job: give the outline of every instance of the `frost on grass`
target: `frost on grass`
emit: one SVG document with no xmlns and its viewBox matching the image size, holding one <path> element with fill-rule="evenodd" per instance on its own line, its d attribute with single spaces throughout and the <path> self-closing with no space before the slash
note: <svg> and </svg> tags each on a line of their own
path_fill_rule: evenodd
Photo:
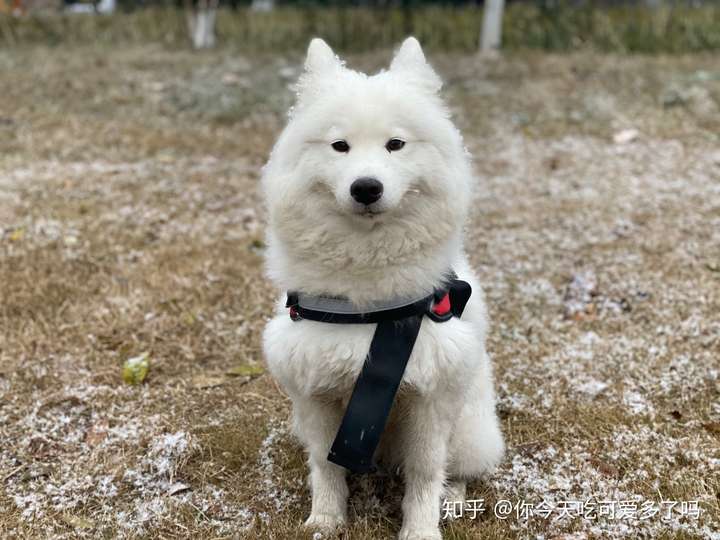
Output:
<svg viewBox="0 0 720 540">
<path fill-rule="evenodd" d="M 135 229 L 143 228 L 152 231 L 152 236 L 165 241 L 192 240 L 201 244 L 220 237 L 235 240 L 258 233 L 260 223 L 256 201 L 245 191 L 233 189 L 233 175 L 251 171 L 245 159 L 222 162 L 209 156 L 203 159 L 195 159 L 178 169 L 177 164 L 160 161 L 140 161 L 133 163 L 115 163 L 102 161 L 71 163 L 40 161 L 27 166 L 11 169 L 4 178 L 9 195 L 22 192 L 20 217 L 0 223 L 0 239 L 8 239 L 7 247 L 12 253 L 25 249 L 50 246 L 57 241 L 63 243 L 66 257 L 76 257 L 86 246 L 82 231 L 124 236 L 130 232 L 129 223 Z M 92 215 L 92 222 L 82 213 L 61 220 L 42 215 L 24 199 L 42 196 L 44 190 L 64 188 L 58 180 L 75 187 L 75 197 L 81 200 L 93 197 L 105 200 Z M 216 195 L 208 195 L 206 184 L 196 180 L 211 175 L 218 186 Z M 124 248 L 117 254 L 128 257 L 128 263 L 141 258 L 144 253 L 133 249 L 134 256 L 129 256 Z M 87 184 L 93 184 L 92 190 L 83 186 Z M 141 188 L 145 196 L 137 197 Z M 161 207 L 157 204 L 161 199 L 164 203 Z"/>
<path fill-rule="evenodd" d="M 133 415 L 132 406 L 113 408 L 114 414 L 93 408 L 93 397 L 132 398 L 138 391 L 122 387 L 118 388 L 83 386 L 75 388 L 67 388 L 53 400 L 40 402 L 22 419 L 24 437 L 16 447 L 24 452 L 20 455 L 12 453 L 7 448 L 0 450 L 0 464 L 4 469 L 13 467 L 16 473 L 8 477 L 5 488 L 20 514 L 21 521 L 30 523 L 43 520 L 59 513 L 70 516 L 81 516 L 100 531 L 120 531 L 127 536 L 142 536 L 150 527 L 163 523 L 173 523 L 175 514 L 183 509 L 199 516 L 207 527 L 219 535 L 241 530 L 250 522 L 251 514 L 245 509 L 228 504 L 224 490 L 209 484 L 195 486 L 182 476 L 182 467 L 198 448 L 193 438 L 187 431 L 164 433 L 158 429 L 159 417 Z M 149 441 L 137 454 L 140 439 Z"/>
<path fill-rule="evenodd" d="M 593 299 L 597 294 L 597 286 L 596 277 L 593 272 L 589 271 L 583 273 L 575 274 L 567 288 L 564 299 L 565 307 L 565 316 L 571 318 L 593 313 L 594 309 Z"/>
<path fill-rule="evenodd" d="M 619 429 L 604 441 L 605 449 L 601 455 L 581 442 L 562 450 L 551 445 L 512 455 L 494 477 L 491 483 L 499 498 L 530 505 L 523 515 L 517 507 L 509 522 L 514 530 L 535 529 L 540 523 L 545 534 L 551 537 L 577 528 L 579 518 L 581 529 L 603 538 L 648 537 L 653 538 L 668 530 L 704 537 L 718 525 L 717 516 L 712 515 L 714 494 L 698 491 L 693 501 L 671 501 L 662 496 L 662 484 L 680 465 L 678 456 L 683 454 L 684 466 L 696 468 L 704 474 L 712 475 L 720 473 L 720 463 L 708 459 L 711 448 L 692 453 L 682 452 L 687 442 L 663 435 L 647 427 L 637 430 Z M 649 496 L 637 486 L 650 483 L 656 496 Z M 613 510 L 607 515 L 598 515 L 597 509 L 603 505 Z M 622 470 L 627 460 L 633 460 L 633 466 Z M 569 515 L 563 515 L 562 509 L 575 508 Z M 581 514 L 577 503 L 582 503 L 586 516 Z M 551 509 L 550 514 L 543 514 L 541 508 Z M 642 452 L 649 444 L 653 449 L 649 452 Z M 697 516 L 691 509 L 698 503 Z"/>
<path fill-rule="evenodd" d="M 145 455 L 141 458 L 137 468 L 126 469 L 122 481 L 131 482 L 141 494 L 148 492 L 153 494 L 168 493 L 174 483 L 175 473 L 189 453 L 192 443 L 185 431 L 175 433 L 156 436 L 150 443 Z"/>
<path fill-rule="evenodd" d="M 4 97 L 20 135 L 0 140 L 0 188 L 0 508 L 0 528 L 11 537 L 234 537 L 259 516 L 268 537 L 287 538 L 308 505 L 304 474 L 281 419 L 288 406 L 263 375 L 228 397 L 227 386 L 194 390 L 185 386 L 194 376 L 258 359 L 260 327 L 273 299 L 259 261 L 264 216 L 256 181 L 292 96 L 287 90 L 290 62 L 277 58 L 257 62 L 230 54 L 213 66 L 197 55 L 140 48 L 114 51 L 110 62 L 80 48 L 59 60 L 53 49 L 17 50 L 3 60 L 17 90 Z M 467 230 L 467 250 L 485 288 L 491 321 L 489 341 L 509 455 L 491 481 L 492 496 L 533 502 L 590 496 L 636 500 L 698 498 L 704 511 L 700 520 L 533 521 L 488 519 L 466 536 L 562 538 L 651 538 L 675 531 L 709 539 L 720 527 L 717 517 L 719 404 L 713 402 L 720 380 L 720 323 L 717 316 L 720 233 L 720 155 L 716 147 L 718 78 L 696 80 L 688 96 L 675 91 L 690 69 L 715 73 L 716 66 L 700 58 L 603 57 L 578 55 L 517 57 L 479 66 L 474 58 L 438 54 L 438 70 L 446 76 L 448 96 L 481 177 Z M 378 476 L 351 480 L 351 508 L 368 523 L 399 523 L 401 487 Z M 250 403 L 260 403 L 238 444 L 240 457 L 208 452 L 197 425 L 223 426 L 241 416 Z M 146 349 L 157 361 L 145 384 L 130 388 L 118 384 L 121 361 Z M 614 144 L 612 136 L 630 127 L 642 135 Z M 348 538 L 367 538 L 361 527 L 348 531 Z M 683 107 L 667 107 L 667 93 Z M 35 84 L 40 71 L 47 85 Z"/>
<path fill-rule="evenodd" d="M 280 478 L 280 471 L 274 457 L 277 453 L 282 451 L 277 443 L 289 435 L 286 423 L 271 421 L 268 425 L 268 433 L 261 443 L 258 454 L 258 466 L 261 484 L 260 497 L 268 508 L 273 509 L 276 513 L 280 513 L 297 504 L 297 497 L 285 486 Z M 268 521 L 272 518 L 268 513 L 262 512 L 260 516 L 264 521 Z"/>
<path fill-rule="evenodd" d="M 491 481 L 495 497 L 532 503 L 587 499 L 630 500 L 639 505 L 673 499 L 698 499 L 702 511 L 698 520 L 673 513 L 670 519 L 569 520 L 507 519 L 517 535 L 555 537 L 652 538 L 671 531 L 701 538 L 718 538 L 720 528 L 713 479 L 718 477 L 718 448 L 715 427 L 720 411 L 704 404 L 717 388 L 719 379 L 718 352 L 720 329 L 712 307 L 716 290 L 714 275 L 699 265 L 710 247 L 720 245 L 720 229 L 708 227 L 716 208 L 719 183 L 709 180 L 717 169 L 705 151 L 672 141 L 643 138 L 630 145 L 607 146 L 585 137 L 567 137 L 554 141 L 531 142 L 509 133 L 496 150 L 512 172 L 489 177 L 482 196 L 485 208 L 502 208 L 508 215 L 504 225 L 478 236 L 487 246 L 484 251 L 502 262 L 492 265 L 479 257 L 494 323 L 490 348 L 495 357 L 499 411 L 515 422 L 537 423 L 542 435 L 508 449 L 508 457 Z M 558 206 L 551 220 L 544 216 L 518 224 L 507 200 L 525 208 L 542 200 Z M 556 152 L 560 165 L 536 185 L 526 181 L 539 162 Z M 544 245 L 553 245 L 555 257 L 549 264 L 542 256 L 523 257 L 519 254 L 541 252 Z M 595 414 L 604 421 L 602 432 L 572 428 L 577 424 L 591 426 Z M 680 233 L 678 227 L 707 233 L 704 243 Z M 550 420 L 566 428 L 559 437 L 543 427 Z M 679 202 L 692 197 L 696 211 L 686 213 Z M 536 431 L 524 424 L 521 433 Z M 642 208 L 632 207 L 641 198 Z M 565 210 L 575 204 L 574 214 Z M 663 255 L 655 260 L 655 249 Z"/>
<path fill-rule="evenodd" d="M 172 520 L 172 514 L 184 506 L 193 510 L 205 519 L 218 534 L 241 530 L 250 519 L 250 513 L 243 509 L 231 509 L 224 501 L 225 491 L 211 485 L 201 486 L 196 490 L 178 479 L 177 473 L 196 445 L 187 432 L 180 432 L 158 435 L 152 439 L 145 454 L 140 459 L 136 467 L 125 471 L 122 480 L 125 484 L 131 484 L 140 497 L 134 504 L 131 510 L 118 512 L 117 517 L 117 525 L 135 534 L 143 534 L 148 526 L 164 520 Z M 207 517 L 211 509 L 214 517 Z M 232 525 L 225 520 L 232 519 Z"/>
</svg>

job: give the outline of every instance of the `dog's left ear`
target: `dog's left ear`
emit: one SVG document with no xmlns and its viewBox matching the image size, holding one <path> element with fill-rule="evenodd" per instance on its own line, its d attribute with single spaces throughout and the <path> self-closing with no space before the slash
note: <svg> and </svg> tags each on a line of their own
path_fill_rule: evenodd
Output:
<svg viewBox="0 0 720 540">
<path fill-rule="evenodd" d="M 390 69 L 392 72 L 401 73 L 416 84 L 433 93 L 438 92 L 442 86 L 442 82 L 440 78 L 428 63 L 423 52 L 420 44 L 416 38 L 412 37 L 408 37 L 402 44 L 396 53 L 391 63 Z"/>
</svg>

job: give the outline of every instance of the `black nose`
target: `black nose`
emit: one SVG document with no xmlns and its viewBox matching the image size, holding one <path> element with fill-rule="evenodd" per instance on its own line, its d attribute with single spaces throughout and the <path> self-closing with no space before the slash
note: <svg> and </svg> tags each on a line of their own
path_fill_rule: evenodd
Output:
<svg viewBox="0 0 720 540">
<path fill-rule="evenodd" d="M 375 178 L 363 177 L 355 180 L 350 187 L 350 195 L 358 202 L 367 205 L 371 204 L 377 201 L 381 198 L 383 191 L 383 184 Z"/>
</svg>

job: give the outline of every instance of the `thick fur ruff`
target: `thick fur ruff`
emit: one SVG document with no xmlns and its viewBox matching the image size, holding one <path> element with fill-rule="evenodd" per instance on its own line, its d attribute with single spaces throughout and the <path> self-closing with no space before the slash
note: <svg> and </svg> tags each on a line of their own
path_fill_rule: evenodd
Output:
<svg viewBox="0 0 720 540">
<path fill-rule="evenodd" d="M 261 178 L 269 214 L 267 271 L 280 289 L 345 296 L 358 305 L 389 298 L 418 295 L 440 284 L 445 271 L 451 268 L 474 289 L 462 318 L 440 324 L 424 319 L 379 451 L 382 461 L 402 469 L 406 482 L 401 539 L 441 538 L 438 526 L 440 503 L 446 481 L 452 481 L 455 492 L 464 491 L 458 484 L 492 470 L 502 457 L 504 446 L 497 419 L 491 366 L 485 350 L 487 319 L 482 289 L 462 249 L 462 228 L 468 210 L 473 182 L 470 163 L 461 138 L 438 94 L 442 82 L 426 62 L 418 41 L 408 37 L 396 55 L 389 70 L 370 76 L 347 69 L 322 40 L 310 43 L 305 71 L 298 85 L 298 100 L 289 122 L 274 148 Z M 344 470 L 325 460 L 353 386 L 367 354 L 376 325 L 331 325 L 310 321 L 292 322 L 281 299 L 264 335 L 264 349 L 269 368 L 293 401 L 294 429 L 309 454 L 312 507 L 307 526 L 332 529 L 346 521 L 347 489 Z M 350 184 L 359 177 L 377 178 L 384 186 L 382 198 L 367 211 L 350 197 Z M 389 152 L 384 145 L 392 137 L 406 141 L 402 150 Z M 336 152 L 331 145 L 336 139 L 348 142 L 349 152 Z"/>
</svg>

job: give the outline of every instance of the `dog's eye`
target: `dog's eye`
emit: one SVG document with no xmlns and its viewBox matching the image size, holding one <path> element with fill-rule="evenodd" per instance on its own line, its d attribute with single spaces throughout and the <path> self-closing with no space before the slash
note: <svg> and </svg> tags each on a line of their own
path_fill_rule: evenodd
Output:
<svg viewBox="0 0 720 540">
<path fill-rule="evenodd" d="M 397 138 L 392 138 L 386 143 L 385 147 L 389 153 L 390 152 L 397 151 L 403 148 L 406 142 Z"/>
<path fill-rule="evenodd" d="M 337 140 L 331 144 L 332 148 L 336 151 L 345 153 L 349 152 L 350 148 L 349 144 L 344 140 Z"/>
</svg>

